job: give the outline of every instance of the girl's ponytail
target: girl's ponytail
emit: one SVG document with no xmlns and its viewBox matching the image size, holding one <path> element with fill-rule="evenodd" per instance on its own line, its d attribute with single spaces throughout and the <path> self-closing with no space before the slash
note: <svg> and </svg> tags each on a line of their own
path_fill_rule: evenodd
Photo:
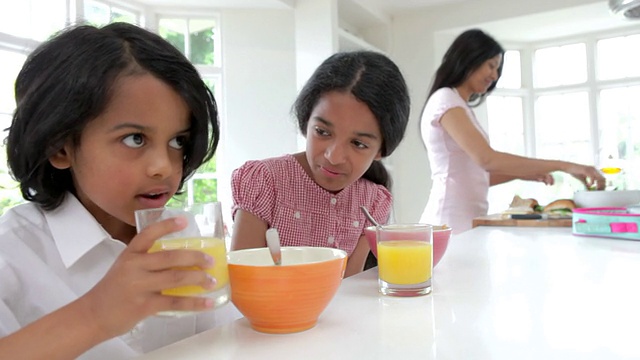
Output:
<svg viewBox="0 0 640 360">
<path fill-rule="evenodd" d="M 381 185 L 391 191 L 392 180 L 390 175 L 380 160 L 374 160 L 368 170 L 364 173 L 362 177 L 377 184 Z"/>
</svg>

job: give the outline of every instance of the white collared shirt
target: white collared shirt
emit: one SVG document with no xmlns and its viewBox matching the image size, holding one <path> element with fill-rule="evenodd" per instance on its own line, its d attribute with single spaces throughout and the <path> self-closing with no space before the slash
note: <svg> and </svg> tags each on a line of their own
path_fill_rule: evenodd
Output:
<svg viewBox="0 0 640 360">
<path fill-rule="evenodd" d="M 33 203 L 19 205 L 6 212 L 0 219 L 0 337 L 10 334 L 45 315 L 73 301 L 91 289 L 107 272 L 126 245 L 112 238 L 73 195 L 67 194 L 65 201 L 54 211 L 44 211 Z M 125 335 L 103 342 L 82 355 L 80 359 L 119 359 L 130 358 L 169 344 L 217 325 L 242 317 L 231 303 L 220 309 L 193 316 L 187 316 L 178 318 L 152 317 L 141 322 Z"/>
</svg>

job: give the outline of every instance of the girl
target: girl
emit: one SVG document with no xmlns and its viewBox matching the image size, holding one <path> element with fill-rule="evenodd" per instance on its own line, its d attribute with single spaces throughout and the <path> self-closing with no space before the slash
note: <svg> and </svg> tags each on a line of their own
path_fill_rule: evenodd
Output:
<svg viewBox="0 0 640 360">
<path fill-rule="evenodd" d="M 349 256 L 345 277 L 362 271 L 369 248 L 363 232 L 368 223 L 359 206 L 366 206 L 378 222 L 386 223 L 391 209 L 390 178 L 380 160 L 393 152 L 403 137 L 408 120 L 410 103 L 406 84 L 397 66 L 381 53 L 363 51 L 335 54 L 324 61 L 314 73 L 301 91 L 294 105 L 294 111 L 301 132 L 307 139 L 306 152 L 258 161 L 250 161 L 234 171 L 232 178 L 234 228 L 231 249 L 266 247 L 265 231 L 271 227 L 279 229 L 282 246 L 325 246 L 345 250 Z"/>
<path fill-rule="evenodd" d="M 490 147 L 487 136 L 476 119 L 471 107 L 479 105 L 494 88 L 501 74 L 504 50 L 495 40 L 481 31 L 476 29 L 466 31 L 457 37 L 447 51 L 437 72 L 421 117 L 421 135 L 428 152 L 433 182 L 430 196 L 420 222 L 447 224 L 453 228 L 454 233 L 460 233 L 471 228 L 473 218 L 487 214 L 488 205 L 487 196 L 489 187 L 515 179 L 538 181 L 551 185 L 554 181 L 550 173 L 554 171 L 563 171 L 572 175 L 589 187 L 596 183 L 599 189 L 604 189 L 605 179 L 595 167 L 562 161 L 540 160 L 496 151 Z"/>
<path fill-rule="evenodd" d="M 10 210 L 0 219 L 0 351 L 4 358 L 128 358 L 186 337 L 213 325 L 213 313 L 176 319 L 146 318 L 162 310 L 202 310 L 210 308 L 212 304 L 201 298 L 162 296 L 161 289 L 190 284 L 211 288 L 215 281 L 201 271 L 172 270 L 174 266 L 205 268 L 212 266 L 212 259 L 191 250 L 146 253 L 155 239 L 186 226 L 182 219 L 164 221 L 136 235 L 134 210 L 161 207 L 180 189 L 185 179 L 214 154 L 219 137 L 215 100 L 195 69 L 180 52 L 157 35 L 130 24 L 116 23 L 100 29 L 88 25 L 71 28 L 39 46 L 29 57 L 17 78 L 15 87 L 17 106 L 7 140 L 7 151 L 9 166 L 27 202 Z"/>
</svg>

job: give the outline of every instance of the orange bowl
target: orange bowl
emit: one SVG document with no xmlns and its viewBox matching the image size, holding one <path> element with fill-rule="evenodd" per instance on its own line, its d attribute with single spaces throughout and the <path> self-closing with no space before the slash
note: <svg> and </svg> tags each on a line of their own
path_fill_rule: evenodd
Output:
<svg viewBox="0 0 640 360">
<path fill-rule="evenodd" d="M 247 249 L 228 252 L 228 263 L 232 302 L 247 319 L 254 330 L 267 333 L 289 333 L 303 331 L 315 326 L 320 315 L 337 291 L 343 277 L 347 260 L 346 252 L 338 249 L 318 247 L 282 247 L 282 265 L 278 266 L 273 264 L 268 248 Z"/>
<path fill-rule="evenodd" d="M 452 228 L 445 225 L 433 225 L 433 268 L 437 265 L 443 257 L 448 245 L 452 232 Z M 369 226 L 364 229 L 364 232 L 372 252 L 377 258 L 376 230 L 375 226 Z"/>
</svg>

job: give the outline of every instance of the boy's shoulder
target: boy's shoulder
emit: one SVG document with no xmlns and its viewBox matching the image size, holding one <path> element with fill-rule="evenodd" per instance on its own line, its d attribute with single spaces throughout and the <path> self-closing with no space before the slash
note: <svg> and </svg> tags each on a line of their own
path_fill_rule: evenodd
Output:
<svg viewBox="0 0 640 360">
<path fill-rule="evenodd" d="M 41 227 L 42 225 L 46 225 L 46 221 L 43 210 L 35 203 L 28 202 L 19 204 L 7 210 L 0 218 L 0 234 L 10 229 L 28 227 Z"/>
</svg>

